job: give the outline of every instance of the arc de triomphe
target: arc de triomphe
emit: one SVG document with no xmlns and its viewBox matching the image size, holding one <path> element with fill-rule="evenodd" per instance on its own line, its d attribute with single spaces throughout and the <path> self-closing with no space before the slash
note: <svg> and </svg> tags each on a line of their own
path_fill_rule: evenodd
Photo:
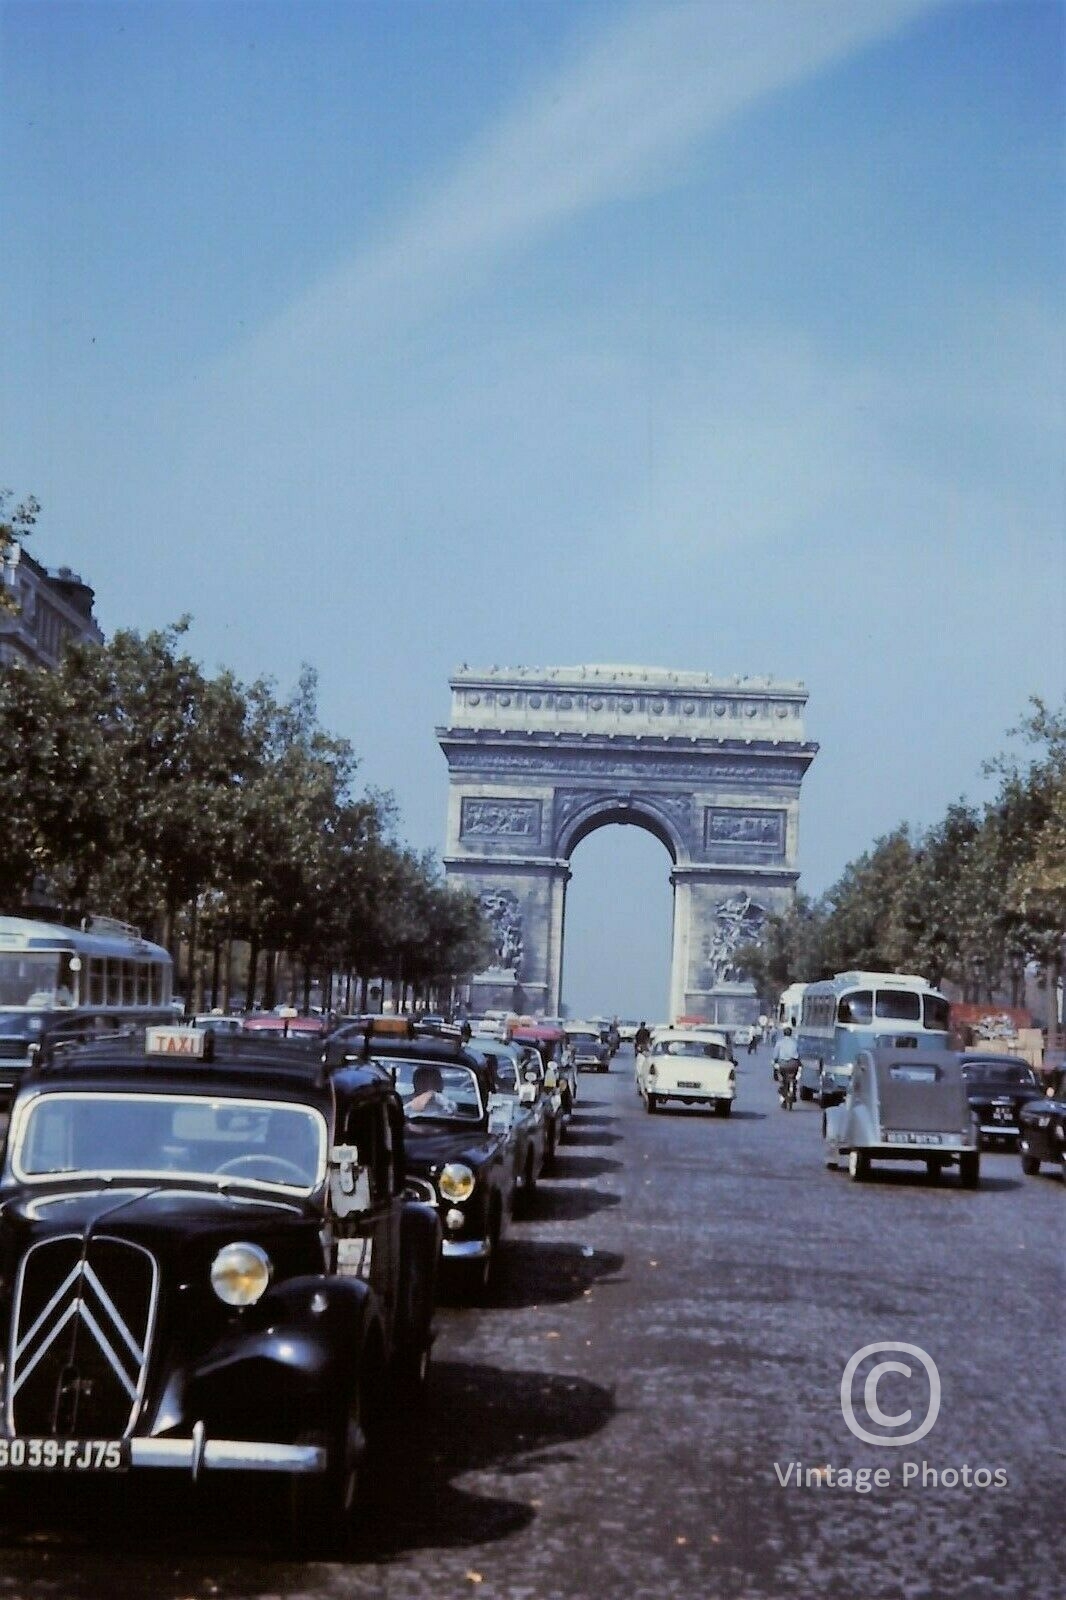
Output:
<svg viewBox="0 0 1066 1600">
<path fill-rule="evenodd" d="M 566 891 L 573 849 L 593 830 L 616 822 L 640 825 L 661 840 L 671 857 L 674 898 L 670 1015 L 699 1014 L 724 1023 L 748 1021 L 756 1008 L 752 989 L 734 963 L 735 947 L 757 930 L 769 912 L 786 906 L 794 892 L 800 785 L 818 747 L 804 739 L 805 688 L 799 683 L 625 666 L 472 670 L 464 666 L 451 678 L 451 724 L 436 731 L 449 766 L 450 785 L 445 866 L 449 879 L 469 885 L 482 899 L 495 930 L 495 963 L 473 981 L 471 1000 L 475 1009 L 498 1007 L 554 1015 L 560 1007 Z"/>
</svg>

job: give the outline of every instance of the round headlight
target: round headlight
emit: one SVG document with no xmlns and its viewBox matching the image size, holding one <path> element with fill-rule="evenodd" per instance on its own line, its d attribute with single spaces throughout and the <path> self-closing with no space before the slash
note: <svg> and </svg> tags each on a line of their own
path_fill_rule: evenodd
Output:
<svg viewBox="0 0 1066 1600">
<path fill-rule="evenodd" d="M 234 1243 L 223 1248 L 216 1257 L 211 1268 L 211 1282 L 216 1295 L 228 1305 L 243 1306 L 254 1304 L 259 1300 L 269 1285 L 273 1269 L 269 1256 L 259 1246 L 249 1243 Z"/>
<path fill-rule="evenodd" d="M 442 1196 L 449 1201 L 463 1201 L 469 1198 L 475 1188 L 475 1176 L 471 1169 L 463 1163 L 448 1163 L 443 1168 L 437 1181 Z"/>
</svg>

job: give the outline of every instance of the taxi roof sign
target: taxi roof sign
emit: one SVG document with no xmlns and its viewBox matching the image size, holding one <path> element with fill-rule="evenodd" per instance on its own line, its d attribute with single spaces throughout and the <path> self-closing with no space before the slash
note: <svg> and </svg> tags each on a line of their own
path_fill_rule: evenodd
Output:
<svg viewBox="0 0 1066 1600">
<path fill-rule="evenodd" d="M 145 1029 L 145 1054 L 149 1055 L 210 1061 L 214 1037 L 208 1030 L 170 1026 L 156 1026 Z"/>
</svg>

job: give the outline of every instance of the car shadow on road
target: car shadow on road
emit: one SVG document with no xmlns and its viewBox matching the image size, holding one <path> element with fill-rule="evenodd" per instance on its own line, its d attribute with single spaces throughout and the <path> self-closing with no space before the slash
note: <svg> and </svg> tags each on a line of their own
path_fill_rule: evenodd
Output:
<svg viewBox="0 0 1066 1600">
<path fill-rule="evenodd" d="M 572 1144 L 568 1143 L 557 1150 L 551 1173 L 552 1180 L 583 1180 L 597 1177 L 620 1170 L 623 1165 L 620 1161 L 609 1157 L 591 1154 L 587 1155 L 575 1150 Z"/>
<path fill-rule="evenodd" d="M 277 1512 L 281 1484 L 261 1477 L 254 1483 L 209 1478 L 199 1491 L 168 1473 L 117 1484 L 48 1484 L 48 1493 L 19 1499 L 16 1523 L 8 1496 L 0 1500 L 0 1540 L 4 1547 L 5 1592 L 62 1595 L 64 1600 L 144 1600 L 174 1600 L 195 1593 L 231 1600 L 268 1593 L 321 1593 L 314 1571 L 287 1558 Z M 381 1455 L 365 1475 L 363 1500 L 345 1560 L 351 1564 L 352 1593 L 374 1593 L 358 1566 L 387 1563 L 408 1550 L 459 1547 L 505 1538 L 530 1525 L 538 1511 L 531 1502 L 457 1488 L 453 1480 L 475 1471 L 495 1470 L 515 1479 L 539 1466 L 538 1452 L 561 1450 L 603 1429 L 616 1411 L 610 1390 L 573 1375 L 518 1372 L 473 1363 L 449 1362 L 433 1366 L 419 1415 L 391 1419 Z"/>
<path fill-rule="evenodd" d="M 385 1562 L 413 1548 L 462 1546 L 505 1537 L 529 1525 L 538 1512 L 529 1502 L 498 1498 L 455 1487 L 452 1480 L 474 1471 L 494 1470 L 516 1479 L 538 1467 L 538 1453 L 558 1450 L 602 1430 L 616 1412 L 612 1391 L 576 1376 L 520 1372 L 452 1361 L 432 1368 L 424 1420 L 413 1452 L 398 1437 L 371 1494 L 354 1554 L 363 1561 Z M 612 1272 L 621 1258 L 601 1256 Z"/>
<path fill-rule="evenodd" d="M 496 1308 L 515 1309 L 548 1304 L 557 1305 L 579 1299 L 599 1282 L 618 1273 L 625 1258 L 614 1252 L 598 1250 L 569 1241 L 557 1243 L 522 1239 L 512 1236 L 501 1253 L 496 1281 L 492 1291 L 492 1303 Z"/>
<path fill-rule="evenodd" d="M 911 1168 L 894 1168 L 886 1163 L 879 1166 L 874 1165 L 860 1186 L 879 1186 L 891 1189 L 942 1189 L 946 1192 L 962 1189 L 957 1172 L 946 1171 L 939 1179 L 932 1179 L 925 1171 Z M 988 1175 L 982 1171 L 977 1190 L 1003 1192 L 1024 1188 L 1025 1178 L 1015 1179 Z M 848 1176 L 841 1166 L 836 1175 Z"/>
<path fill-rule="evenodd" d="M 605 1131 L 590 1120 L 588 1124 L 580 1121 L 571 1123 L 567 1133 L 567 1144 L 579 1144 L 589 1146 L 607 1146 L 620 1142 L 624 1135 Z"/>
<path fill-rule="evenodd" d="M 657 1115 L 662 1118 L 676 1117 L 727 1123 L 733 1123 L 745 1121 L 766 1120 L 768 1114 L 750 1110 L 734 1109 L 728 1117 L 720 1118 L 713 1112 L 702 1106 L 667 1105 L 658 1107 Z"/>
<path fill-rule="evenodd" d="M 537 1222 L 582 1221 L 598 1212 L 620 1204 L 621 1195 L 590 1187 L 562 1184 L 549 1187 L 542 1184 L 538 1188 L 530 1219 Z"/>
</svg>

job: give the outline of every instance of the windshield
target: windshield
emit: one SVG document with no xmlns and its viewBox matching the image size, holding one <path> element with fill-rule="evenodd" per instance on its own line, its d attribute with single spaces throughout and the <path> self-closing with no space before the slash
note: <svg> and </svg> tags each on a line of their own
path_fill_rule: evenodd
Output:
<svg viewBox="0 0 1066 1600">
<path fill-rule="evenodd" d="M 872 1020 L 873 993 L 867 990 L 853 991 L 841 998 L 838 1005 L 837 1018 L 838 1022 L 843 1024 L 868 1022 Z"/>
<path fill-rule="evenodd" d="M 598 1045 L 600 1041 L 598 1034 L 586 1031 L 587 1032 L 567 1032 L 567 1040 L 572 1044 L 579 1045 Z"/>
<path fill-rule="evenodd" d="M 42 1008 L 73 1005 L 75 996 L 75 976 L 70 970 L 71 952 L 39 952 L 0 953 L 0 1007 L 21 1007 Z"/>
<path fill-rule="evenodd" d="M 893 1062 L 889 1067 L 890 1076 L 893 1080 L 920 1083 L 934 1083 L 940 1078 L 940 1069 L 932 1064 L 917 1062 Z"/>
<path fill-rule="evenodd" d="M 207 1100 L 200 1097 L 75 1092 L 42 1096 L 31 1103 L 19 1125 L 11 1158 L 14 1175 L 26 1180 L 69 1175 L 231 1178 L 309 1191 L 321 1181 L 325 1168 L 326 1131 L 323 1117 L 310 1107 L 240 1099 Z"/>
<path fill-rule="evenodd" d="M 999 1062 L 983 1063 L 966 1062 L 962 1069 L 966 1082 L 972 1086 L 1001 1085 L 1005 1087 L 1014 1087 L 1037 1088 L 1036 1078 L 1028 1067 L 1020 1063 L 1003 1063 Z"/>
<path fill-rule="evenodd" d="M 403 1102 L 405 1115 L 409 1119 L 427 1118 L 477 1121 L 485 1114 L 477 1075 L 467 1067 L 434 1063 L 407 1061 L 389 1061 L 388 1066 L 394 1074 L 395 1087 Z"/>
<path fill-rule="evenodd" d="M 920 996 L 914 991 L 883 989 L 877 991 L 875 1011 L 877 1018 L 920 1022 L 921 1016 Z"/>
<path fill-rule="evenodd" d="M 928 994 L 922 995 L 924 1015 L 924 1025 L 926 1029 L 947 1032 L 949 1028 L 950 1012 L 949 1002 L 944 997 Z"/>
<path fill-rule="evenodd" d="M 705 1058 L 720 1060 L 728 1060 L 728 1051 L 720 1044 L 716 1043 L 675 1039 L 667 1039 L 656 1047 L 656 1054 L 663 1056 L 680 1057 Z"/>
</svg>

